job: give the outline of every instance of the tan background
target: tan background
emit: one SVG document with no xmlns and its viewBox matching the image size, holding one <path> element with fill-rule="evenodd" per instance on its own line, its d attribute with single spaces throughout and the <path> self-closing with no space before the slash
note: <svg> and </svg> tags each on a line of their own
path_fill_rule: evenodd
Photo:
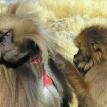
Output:
<svg viewBox="0 0 107 107">
<path fill-rule="evenodd" d="M 32 14 L 34 15 L 35 13 L 34 21 L 36 16 L 37 17 L 39 22 L 42 23 L 48 27 L 50 31 L 54 32 L 56 37 L 58 38 L 58 45 L 62 47 L 62 48 L 58 47 L 58 52 L 59 52 L 65 56 L 68 60 L 72 61 L 73 57 L 73 55 L 77 52 L 77 48 L 75 46 L 73 42 L 73 40 L 75 37 L 80 31 L 82 29 L 87 26 L 89 26 L 95 24 L 101 24 L 105 26 L 107 25 L 107 0 L 37 0 L 35 3 L 21 4 L 19 10 L 17 11 L 21 13 L 19 14 L 23 14 L 26 13 L 30 15 Z M 0 6 L 0 13 L 4 13 L 7 9 L 6 5 L 1 3 Z M 74 102 L 72 107 L 77 107 L 77 102 L 74 96 Z M 2 1 L 4 0 L 0 0 Z"/>
</svg>

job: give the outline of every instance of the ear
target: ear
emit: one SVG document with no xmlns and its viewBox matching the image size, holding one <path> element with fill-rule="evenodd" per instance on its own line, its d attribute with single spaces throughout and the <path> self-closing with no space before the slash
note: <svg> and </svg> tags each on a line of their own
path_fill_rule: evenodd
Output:
<svg viewBox="0 0 107 107">
<path fill-rule="evenodd" d="M 8 13 L 11 14 L 15 14 L 17 9 L 18 9 L 19 4 L 10 4 L 8 7 Z"/>
</svg>

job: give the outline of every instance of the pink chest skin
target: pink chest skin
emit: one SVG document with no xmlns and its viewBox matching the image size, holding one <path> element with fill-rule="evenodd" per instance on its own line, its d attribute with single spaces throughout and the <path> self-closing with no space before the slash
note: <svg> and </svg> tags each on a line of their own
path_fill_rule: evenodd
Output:
<svg viewBox="0 0 107 107">
<path fill-rule="evenodd" d="M 52 85 L 53 85 L 53 80 L 52 80 L 50 76 L 49 78 L 49 76 L 46 72 L 44 68 L 42 70 L 42 75 L 43 85 L 44 87 L 48 87 Z M 38 66 L 40 63 L 41 62 L 40 57 L 35 57 L 32 59 L 32 63 L 36 66 Z"/>
</svg>

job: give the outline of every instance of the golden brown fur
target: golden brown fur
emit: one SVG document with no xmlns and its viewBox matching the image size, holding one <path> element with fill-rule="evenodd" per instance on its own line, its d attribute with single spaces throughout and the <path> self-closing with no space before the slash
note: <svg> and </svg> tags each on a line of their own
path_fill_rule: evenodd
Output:
<svg viewBox="0 0 107 107">
<path fill-rule="evenodd" d="M 88 96 L 93 100 L 90 101 L 94 101 L 94 104 L 90 106 L 90 104 L 86 106 L 84 106 L 84 103 L 88 101 L 84 100 L 86 101 L 83 100 L 81 102 L 83 101 L 83 106 L 81 107 L 107 107 L 107 54 L 107 28 L 102 26 L 94 25 L 96 26 L 93 26 L 86 28 L 80 32 L 80 34 L 76 37 L 75 42 L 75 43 L 79 49 L 79 54 L 76 55 L 74 59 L 74 63 L 75 61 L 77 62 L 77 66 L 80 67 L 85 70 L 89 70 L 88 71 L 85 76 L 82 82 L 81 81 L 79 76 L 79 80 L 77 76 L 77 81 L 81 83 L 77 83 L 77 85 L 78 85 L 80 90 L 87 100 Z M 74 77 L 70 77 L 71 82 L 75 81 L 72 78 Z M 89 100 L 88 103 L 90 103 L 92 104 Z M 87 87 L 88 90 L 86 90 L 86 86 Z M 82 86 L 82 84 L 85 85 L 85 86 Z M 69 75 L 71 74 L 73 73 L 69 73 Z M 74 86 L 75 87 L 76 87 L 75 83 Z M 87 93 L 86 95 L 83 93 Z M 75 72 L 74 74 L 76 75 Z"/>
<path fill-rule="evenodd" d="M 97 106 L 96 105 L 96 101 L 95 103 L 89 92 L 89 87 L 86 81 L 85 82 L 83 76 L 81 76 L 79 72 L 73 64 L 72 64 L 68 61 L 63 58 L 63 57 L 59 55 L 55 57 L 63 62 L 64 63 L 57 63 L 58 68 L 62 71 L 66 78 L 69 83 L 72 87 L 73 88 L 78 100 L 78 107 L 91 107 L 95 106 L 93 107 L 99 107 Z"/>
<path fill-rule="evenodd" d="M 1 14 L 0 17 L 0 69 L 0 107 L 62 107 L 67 107 L 71 97 L 70 94 L 69 87 L 64 76 L 57 68 L 53 59 L 54 48 L 56 48 L 54 43 L 54 39 L 52 39 L 51 35 L 47 33 L 47 31 L 32 20 L 33 19 L 26 16 L 28 15 L 24 15 L 16 14 L 18 7 L 18 5 L 9 6 L 8 10 L 5 14 Z M 45 71 L 50 77 L 53 80 L 54 84 L 53 84 L 49 87 L 44 87 L 42 81 L 42 70 L 46 70 Z M 37 66 L 34 66 L 31 61 L 31 60 L 34 55 L 36 55 L 40 57 L 41 61 Z M 65 106 L 64 105 L 64 101 L 66 102 Z"/>
</svg>

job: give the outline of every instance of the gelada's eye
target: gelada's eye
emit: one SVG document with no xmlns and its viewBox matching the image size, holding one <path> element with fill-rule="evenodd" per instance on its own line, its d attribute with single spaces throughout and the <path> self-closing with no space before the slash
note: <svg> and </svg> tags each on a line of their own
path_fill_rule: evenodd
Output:
<svg viewBox="0 0 107 107">
<path fill-rule="evenodd" d="M 4 33 L 2 32 L 0 32 L 0 42 L 1 44 L 4 40 Z"/>
<path fill-rule="evenodd" d="M 11 36 L 11 40 L 12 40 L 12 36 L 13 30 L 9 29 L 10 30 L 5 30 L 0 32 L 0 43 L 4 43 L 6 38 L 7 40 L 9 36 L 10 38 Z"/>
</svg>

